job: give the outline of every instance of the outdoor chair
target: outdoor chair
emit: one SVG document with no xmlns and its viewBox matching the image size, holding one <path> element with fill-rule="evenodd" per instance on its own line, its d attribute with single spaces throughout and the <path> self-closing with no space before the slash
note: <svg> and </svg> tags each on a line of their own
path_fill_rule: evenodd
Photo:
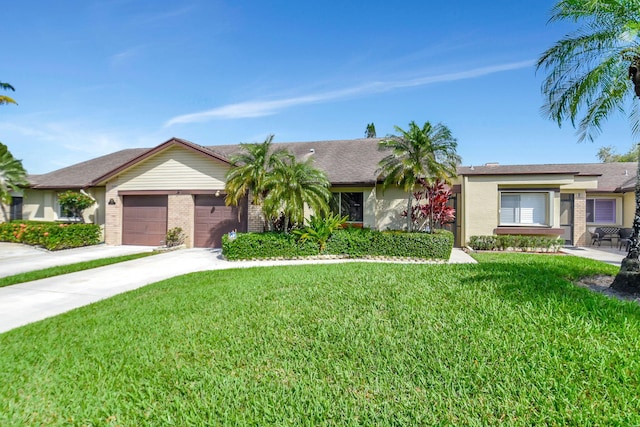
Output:
<svg viewBox="0 0 640 427">
<path fill-rule="evenodd" d="M 631 228 L 623 228 L 618 231 L 619 238 L 619 250 L 622 250 L 623 245 L 625 245 L 625 250 L 627 251 L 629 250 L 629 246 L 631 242 L 631 237 L 633 233 L 633 229 Z"/>
<path fill-rule="evenodd" d="M 598 227 L 594 231 L 591 236 L 592 237 L 592 241 L 592 245 L 596 244 L 600 247 L 603 241 L 608 241 L 612 247 L 613 245 L 612 241 L 612 237 L 611 235 L 606 233 L 602 228 Z"/>
</svg>

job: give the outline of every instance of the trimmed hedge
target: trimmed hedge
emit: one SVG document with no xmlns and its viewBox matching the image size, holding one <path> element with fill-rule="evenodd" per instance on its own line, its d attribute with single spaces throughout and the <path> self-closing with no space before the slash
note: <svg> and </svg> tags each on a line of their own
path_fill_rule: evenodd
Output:
<svg viewBox="0 0 640 427">
<path fill-rule="evenodd" d="M 444 230 L 439 230 L 432 234 L 424 233 L 381 232 L 364 229 L 345 229 L 334 232 L 328 241 L 324 251 L 319 252 L 318 245 L 310 241 L 299 241 L 293 234 L 273 233 L 238 233 L 235 239 L 230 239 L 228 235 L 223 236 L 222 243 L 222 250 L 225 257 L 229 260 L 282 258 L 294 258 L 319 255 L 338 255 L 356 258 L 360 257 L 379 256 L 432 259 L 449 259 L 453 245 L 453 234 Z"/>
<path fill-rule="evenodd" d="M 8 242 L 21 243 L 34 246 L 40 246 L 50 250 L 58 250 L 78 247 L 98 244 L 101 240 L 101 233 L 100 226 L 95 224 L 84 224 L 76 223 L 72 224 L 28 221 L 11 221 L 13 222 L 0 223 L 0 241 Z"/>
<path fill-rule="evenodd" d="M 525 252 L 558 252 L 560 248 L 565 244 L 564 239 L 559 237 L 555 238 L 543 236 L 523 235 L 492 235 L 488 236 L 471 236 L 468 246 L 475 250 L 484 250 L 491 251 L 496 250 L 501 251 L 510 250 L 517 250 Z"/>
</svg>

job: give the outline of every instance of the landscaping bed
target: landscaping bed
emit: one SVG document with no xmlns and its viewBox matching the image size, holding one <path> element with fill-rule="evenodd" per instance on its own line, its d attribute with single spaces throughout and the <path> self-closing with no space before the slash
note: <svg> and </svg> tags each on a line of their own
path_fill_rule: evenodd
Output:
<svg viewBox="0 0 640 427">
<path fill-rule="evenodd" d="M 375 258 L 379 257 L 424 260 L 448 260 L 453 246 L 453 234 L 445 230 L 438 230 L 433 233 L 382 232 L 365 229 L 345 229 L 333 232 L 322 248 L 316 241 L 301 239 L 290 233 L 238 233 L 235 237 L 223 236 L 222 243 L 222 252 L 226 259 L 231 260 L 262 259 L 296 259 L 304 257 L 325 256 L 332 256 L 348 258 Z"/>
<path fill-rule="evenodd" d="M 98 244 L 101 240 L 101 229 L 99 225 L 95 224 L 69 223 L 60 223 L 29 221 L 10 221 L 12 222 L 0 223 L 0 241 L 16 243 L 21 243 L 33 246 L 43 247 L 48 250 L 57 250 L 73 248 Z"/>
</svg>

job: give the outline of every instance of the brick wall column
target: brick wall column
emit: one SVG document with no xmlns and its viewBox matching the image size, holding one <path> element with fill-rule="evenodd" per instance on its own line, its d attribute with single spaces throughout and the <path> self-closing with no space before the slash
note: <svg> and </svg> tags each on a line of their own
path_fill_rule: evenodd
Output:
<svg viewBox="0 0 640 427">
<path fill-rule="evenodd" d="M 247 200 L 248 206 L 248 217 L 247 232 L 264 232 L 264 217 L 262 213 L 262 207 L 252 204 L 253 198 L 253 194 L 249 193 Z"/>
<path fill-rule="evenodd" d="M 579 246 L 588 246 L 590 238 L 588 231 L 587 233 L 586 214 L 586 192 L 575 193 L 574 200 L 574 236 L 573 234 L 574 245 Z"/>
<path fill-rule="evenodd" d="M 167 230 L 177 227 L 182 228 L 185 238 L 185 242 L 186 247 L 193 247 L 194 237 L 194 219 L 195 205 L 194 196 L 187 194 L 168 195 L 168 207 Z"/>
<path fill-rule="evenodd" d="M 122 197 L 119 197 L 117 189 L 118 185 L 117 177 L 115 179 L 107 183 L 105 189 L 105 214 L 104 239 L 106 244 L 115 245 L 122 245 L 122 209 L 123 202 Z M 111 200 L 116 204 L 110 204 Z"/>
</svg>

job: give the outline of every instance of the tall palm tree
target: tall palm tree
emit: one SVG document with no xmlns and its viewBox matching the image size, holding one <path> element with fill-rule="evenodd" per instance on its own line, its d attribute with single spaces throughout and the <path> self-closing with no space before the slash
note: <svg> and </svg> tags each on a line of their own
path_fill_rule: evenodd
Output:
<svg viewBox="0 0 640 427">
<path fill-rule="evenodd" d="M 546 98 L 543 111 L 560 125 L 567 120 L 578 129 L 578 141 L 592 141 L 600 133 L 602 125 L 611 114 L 627 111 L 635 134 L 640 133 L 640 110 L 636 97 L 640 96 L 640 2 L 636 0 L 561 0 L 553 7 L 551 21 L 569 21 L 580 24 L 578 30 L 566 36 L 542 54 L 537 63 L 537 68 L 547 72 L 542 88 Z M 640 161 L 635 187 L 636 207 L 630 249 L 614 284 L 619 281 L 621 274 L 627 271 L 630 263 L 638 263 L 640 248 L 638 237 L 640 230 Z"/>
<path fill-rule="evenodd" d="M 383 178 L 382 187 L 383 191 L 391 186 L 397 186 L 408 193 L 407 202 L 407 231 L 412 231 L 413 226 L 410 215 L 413 198 L 412 191 L 419 179 L 431 184 L 438 180 L 449 182 L 451 178 L 456 176 L 456 168 L 462 159 L 456 154 L 457 140 L 453 137 L 449 128 L 440 123 L 433 125 L 428 121 L 420 128 L 413 120 L 406 131 L 395 125 L 395 130 L 400 134 L 379 142 L 379 148 L 391 152 L 379 162 L 379 171 Z"/>
<path fill-rule="evenodd" d="M 252 204 L 262 206 L 266 193 L 265 184 L 264 184 L 267 173 L 276 165 L 280 163 L 287 153 L 284 149 L 273 151 L 272 147 L 274 135 L 269 135 L 263 143 L 241 144 L 242 151 L 230 157 L 232 167 L 226 175 L 226 179 L 225 190 L 227 194 L 225 200 L 225 204 L 237 206 L 246 195 L 251 191 L 253 197 Z"/>
<path fill-rule="evenodd" d="M 265 181 L 265 187 L 268 191 L 264 202 L 266 210 L 272 218 L 284 215 L 284 231 L 287 233 L 289 222 L 300 225 L 304 223 L 304 205 L 308 205 L 316 215 L 323 215 L 329 213 L 329 201 L 331 197 L 330 182 L 324 172 L 313 167 L 311 158 L 299 162 L 292 156 L 276 165 L 271 172 L 267 174 Z"/>
<path fill-rule="evenodd" d="M 0 95 L 0 105 L 12 103 L 13 104 L 17 104 L 16 101 L 9 97 L 8 96 Z M 11 85 L 7 83 L 0 82 L 0 89 L 7 90 L 15 91 L 14 87 Z"/>
<path fill-rule="evenodd" d="M 7 215 L 4 211 L 4 204 L 10 204 L 12 199 L 11 192 L 14 191 L 19 191 L 21 186 L 27 186 L 28 182 L 26 176 L 26 172 L 20 160 L 15 159 L 8 149 L 6 145 L 0 143 L 0 204 L 4 213 L 5 219 Z"/>
</svg>

